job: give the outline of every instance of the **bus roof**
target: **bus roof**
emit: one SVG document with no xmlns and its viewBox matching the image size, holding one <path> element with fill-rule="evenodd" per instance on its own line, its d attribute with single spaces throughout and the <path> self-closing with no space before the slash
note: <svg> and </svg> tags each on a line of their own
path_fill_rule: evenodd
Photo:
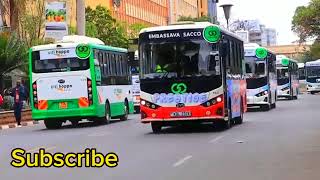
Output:
<svg viewBox="0 0 320 180">
<path fill-rule="evenodd" d="M 244 44 L 244 51 L 247 52 L 245 51 L 249 52 L 247 56 L 256 56 L 252 54 L 254 53 L 255 54 L 256 49 L 263 47 L 256 43 L 246 43 L 248 44 Z M 275 54 L 274 52 L 264 47 L 262 48 L 264 48 L 270 53 Z"/>
<path fill-rule="evenodd" d="M 178 22 L 180 23 L 164 26 L 160 26 L 145 28 L 140 31 L 140 34 L 149 32 L 162 31 L 171 30 L 188 29 L 202 29 L 207 27 L 208 26 L 216 26 L 220 28 L 221 32 L 222 32 L 228 35 L 241 39 L 239 36 L 229 31 L 218 25 L 210 23 L 211 22 Z"/>
<path fill-rule="evenodd" d="M 73 48 L 82 43 L 88 44 L 93 47 L 101 49 L 113 51 L 124 52 L 126 53 L 127 51 L 126 49 L 109 46 L 105 45 L 102 41 L 96 38 L 92 38 L 84 36 L 78 36 L 74 35 L 76 36 L 66 36 L 62 39 L 64 40 L 59 41 L 56 43 L 48 44 L 44 45 L 40 45 L 31 47 L 31 50 L 34 51 L 38 51 L 52 49 L 56 49 L 57 47 L 62 48 Z"/>
<path fill-rule="evenodd" d="M 309 66 L 307 67 L 314 66 L 320 66 L 320 59 L 318 60 L 308 62 L 307 61 L 305 65 L 306 67 Z"/>
<path fill-rule="evenodd" d="M 298 64 L 298 61 L 291 59 L 283 55 L 277 55 L 276 58 L 276 64 L 278 65 L 282 65 L 282 60 L 284 59 L 288 59 L 290 63 L 291 62 L 297 64 Z"/>
<path fill-rule="evenodd" d="M 305 64 L 303 63 L 298 63 L 298 68 L 304 68 L 305 66 Z"/>
</svg>

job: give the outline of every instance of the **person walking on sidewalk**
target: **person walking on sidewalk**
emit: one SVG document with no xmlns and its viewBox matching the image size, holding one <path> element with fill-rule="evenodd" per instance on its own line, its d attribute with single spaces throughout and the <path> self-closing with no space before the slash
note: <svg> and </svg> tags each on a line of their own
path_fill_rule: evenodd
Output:
<svg viewBox="0 0 320 180">
<path fill-rule="evenodd" d="M 16 87 L 12 89 L 11 94 L 14 98 L 14 113 L 15 117 L 18 127 L 21 127 L 21 114 L 23 106 L 23 102 L 27 99 L 27 91 L 25 87 L 21 85 L 21 81 L 19 79 L 16 84 Z"/>
</svg>

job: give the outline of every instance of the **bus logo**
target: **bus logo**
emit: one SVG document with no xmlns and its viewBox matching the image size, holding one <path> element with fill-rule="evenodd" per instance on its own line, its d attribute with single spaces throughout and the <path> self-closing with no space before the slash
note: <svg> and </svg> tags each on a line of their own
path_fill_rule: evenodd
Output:
<svg viewBox="0 0 320 180">
<path fill-rule="evenodd" d="M 185 83 L 174 83 L 171 87 L 171 91 L 175 94 L 182 94 L 186 92 L 187 91 L 187 87 Z"/>
<path fill-rule="evenodd" d="M 91 52 L 89 46 L 85 44 L 79 44 L 76 48 L 76 55 L 77 55 L 79 59 L 87 59 L 90 55 Z"/>
<path fill-rule="evenodd" d="M 207 42 L 212 43 L 217 43 L 220 39 L 221 35 L 219 27 L 215 26 L 210 26 L 206 27 L 203 31 L 203 37 Z"/>
<path fill-rule="evenodd" d="M 61 84 L 65 83 L 65 80 L 61 79 L 57 81 L 59 82 L 57 83 L 61 83 Z"/>
</svg>

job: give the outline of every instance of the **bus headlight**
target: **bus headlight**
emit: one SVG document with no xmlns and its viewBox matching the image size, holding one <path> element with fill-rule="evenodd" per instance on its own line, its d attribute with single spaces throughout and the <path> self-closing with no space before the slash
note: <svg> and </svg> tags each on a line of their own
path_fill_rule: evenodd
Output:
<svg viewBox="0 0 320 180">
<path fill-rule="evenodd" d="M 219 97 L 216 97 L 212 99 L 210 99 L 210 100 L 205 102 L 201 104 L 201 106 L 208 107 L 214 105 L 223 101 L 222 96 L 217 96 Z"/>
<path fill-rule="evenodd" d="M 157 105 L 153 103 L 143 100 L 141 100 L 140 103 L 141 105 L 147 107 L 147 108 L 156 109 L 160 107 L 160 106 Z"/>
<path fill-rule="evenodd" d="M 261 92 L 255 95 L 255 96 L 260 97 L 268 94 L 268 91 L 264 91 L 262 92 Z"/>
</svg>

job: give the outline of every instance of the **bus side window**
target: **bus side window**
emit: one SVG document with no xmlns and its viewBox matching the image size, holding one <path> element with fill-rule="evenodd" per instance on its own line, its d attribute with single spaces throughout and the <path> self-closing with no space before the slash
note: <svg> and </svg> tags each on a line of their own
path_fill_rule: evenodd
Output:
<svg viewBox="0 0 320 180">
<path fill-rule="evenodd" d="M 95 71 L 96 77 L 96 81 L 97 85 L 101 85 L 101 70 L 99 61 L 96 59 L 94 59 Z"/>
</svg>

